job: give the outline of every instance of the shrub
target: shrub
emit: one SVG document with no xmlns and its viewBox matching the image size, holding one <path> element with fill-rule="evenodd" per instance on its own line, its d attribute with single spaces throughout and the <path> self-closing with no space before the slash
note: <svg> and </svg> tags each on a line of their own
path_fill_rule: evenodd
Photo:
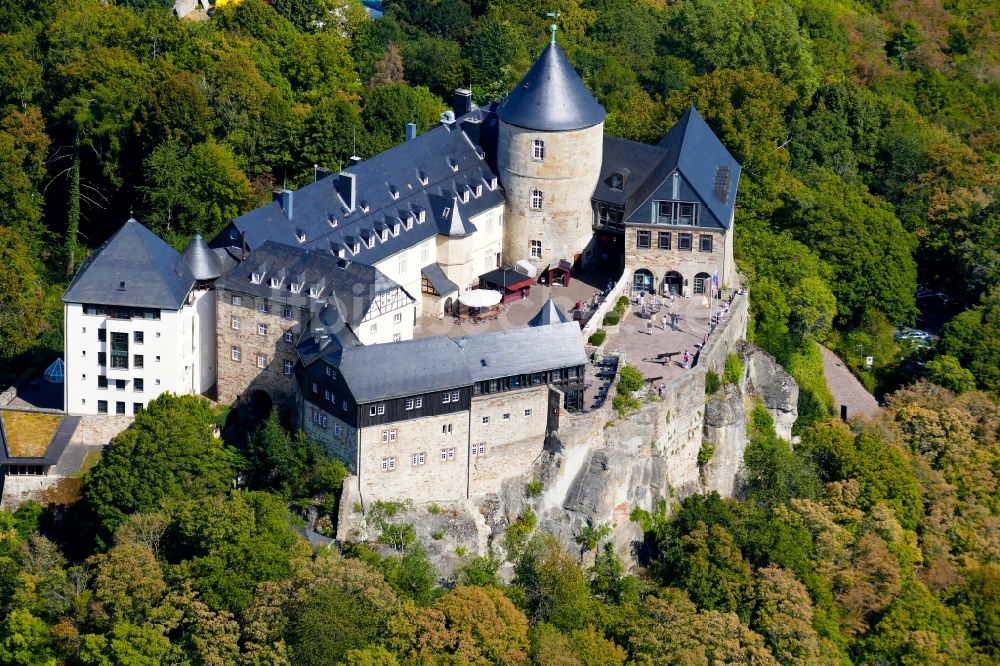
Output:
<svg viewBox="0 0 1000 666">
<path fill-rule="evenodd" d="M 641 388 L 645 384 L 645 380 L 639 369 L 631 365 L 626 365 L 620 373 L 617 391 L 621 394 L 629 394 Z"/>
<path fill-rule="evenodd" d="M 714 443 L 704 439 L 698 454 L 697 460 L 699 467 L 704 467 L 711 459 L 715 451 Z"/>
<path fill-rule="evenodd" d="M 543 483 L 539 480 L 535 479 L 527 483 L 525 487 L 525 493 L 527 497 L 532 498 L 538 497 L 542 494 L 543 488 Z"/>
<path fill-rule="evenodd" d="M 736 384 L 741 381 L 743 373 L 743 368 L 742 363 L 736 354 L 730 354 L 727 358 L 723 375 L 723 381 L 725 385 Z"/>
<path fill-rule="evenodd" d="M 621 319 L 621 314 L 617 311 L 611 311 L 604 316 L 603 323 L 604 326 L 613 326 L 619 324 Z"/>
<path fill-rule="evenodd" d="M 605 339 L 607 334 L 604 329 L 598 329 L 595 333 L 591 335 L 588 341 L 591 345 L 595 346 L 599 346 L 603 343 Z"/>
<path fill-rule="evenodd" d="M 705 395 L 714 395 L 721 388 L 721 381 L 719 375 L 712 370 L 708 370 L 706 374 L 705 385 Z"/>
<path fill-rule="evenodd" d="M 612 403 L 613 407 L 621 418 L 629 411 L 635 410 L 639 408 L 640 404 L 638 400 L 630 395 L 621 394 L 614 396 Z"/>
<path fill-rule="evenodd" d="M 438 515 L 442 512 L 441 506 L 435 502 L 430 504 L 428 508 L 428 512 L 433 515 Z"/>
<path fill-rule="evenodd" d="M 621 316 L 622 315 L 629 310 L 631 303 L 630 299 L 626 296 L 621 296 L 617 301 L 614 310 L 618 312 Z"/>
<path fill-rule="evenodd" d="M 612 526 L 607 523 L 600 523 L 596 525 L 586 525 L 575 538 L 575 542 L 579 545 L 586 551 L 594 550 L 612 532 Z"/>
<path fill-rule="evenodd" d="M 444 530 L 437 530 L 431 535 L 434 540 L 441 540 L 444 538 L 445 534 Z"/>
</svg>

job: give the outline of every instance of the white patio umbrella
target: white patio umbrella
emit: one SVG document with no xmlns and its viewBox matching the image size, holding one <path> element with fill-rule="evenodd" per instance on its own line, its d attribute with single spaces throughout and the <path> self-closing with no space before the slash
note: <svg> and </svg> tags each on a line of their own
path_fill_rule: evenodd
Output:
<svg viewBox="0 0 1000 666">
<path fill-rule="evenodd" d="M 477 308 L 494 306 L 500 303 L 502 299 L 502 294 L 498 291 L 482 289 L 467 290 L 459 296 L 460 302 L 467 306 Z"/>
</svg>

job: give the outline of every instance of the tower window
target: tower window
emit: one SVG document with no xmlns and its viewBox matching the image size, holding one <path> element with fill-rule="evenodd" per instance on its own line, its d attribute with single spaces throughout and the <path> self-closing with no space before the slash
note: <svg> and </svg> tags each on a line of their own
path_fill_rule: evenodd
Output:
<svg viewBox="0 0 1000 666">
<path fill-rule="evenodd" d="M 530 240 L 530 256 L 532 259 L 541 258 L 542 254 L 542 244 L 540 240 Z"/>
<path fill-rule="evenodd" d="M 543 192 L 540 190 L 531 190 L 531 208 L 537 210 L 541 209 L 543 206 Z"/>
<path fill-rule="evenodd" d="M 544 141 L 536 138 L 533 142 L 533 159 L 539 161 L 544 160 L 545 152 Z"/>
</svg>

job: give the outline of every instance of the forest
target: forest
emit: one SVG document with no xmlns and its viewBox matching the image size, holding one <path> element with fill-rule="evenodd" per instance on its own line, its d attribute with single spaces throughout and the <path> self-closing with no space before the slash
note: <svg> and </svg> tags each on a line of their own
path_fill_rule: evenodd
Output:
<svg viewBox="0 0 1000 666">
<path fill-rule="evenodd" d="M 580 533 L 573 553 L 538 531 L 532 513 L 512 517 L 503 540 L 514 570 L 489 556 L 471 557 L 455 579 L 442 581 L 393 505 L 381 507 L 379 543 L 313 551 L 295 532 L 307 514 L 333 515 L 344 469 L 274 416 L 245 442 L 225 444 L 212 434 L 217 415 L 196 398 L 165 396 L 153 402 L 83 479 L 80 501 L 51 510 L 31 503 L 0 515 L 0 664 L 711 664 L 984 664 L 1000 662 L 1000 207 L 1000 13 L 994 0 L 605 0 L 383 0 L 384 16 L 372 21 L 357 0 L 246 0 L 228 3 L 203 20 L 177 20 L 168 0 L 0 0 L 0 385 L 36 375 L 63 347 L 61 295 L 81 261 L 132 215 L 179 248 L 196 232 L 210 238 L 232 218 L 268 200 L 277 186 L 293 187 L 403 141 L 404 124 L 433 125 L 459 85 L 482 103 L 501 97 L 518 81 L 549 38 L 548 23 L 558 21 L 558 42 L 606 110 L 606 132 L 653 144 L 693 104 L 743 166 L 736 216 L 736 258 L 751 291 L 751 341 L 773 354 L 801 385 L 796 448 L 776 437 L 764 410 L 755 410 L 738 498 L 693 497 L 632 515 L 644 530 L 639 567 L 629 571 L 598 524 Z M 839 424 L 824 380 L 818 342 L 832 348 L 886 407 L 872 423 Z M 928 348 L 897 339 L 897 330 L 915 325 L 941 334 Z"/>
</svg>

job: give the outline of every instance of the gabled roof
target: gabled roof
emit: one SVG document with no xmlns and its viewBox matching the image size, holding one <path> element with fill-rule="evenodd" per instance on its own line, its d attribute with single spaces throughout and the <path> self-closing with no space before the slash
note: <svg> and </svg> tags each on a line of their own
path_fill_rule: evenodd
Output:
<svg viewBox="0 0 1000 666">
<path fill-rule="evenodd" d="M 244 233 L 247 246 L 251 251 L 269 240 L 295 247 L 314 249 L 345 249 L 346 259 L 371 265 L 441 233 L 473 233 L 476 229 L 469 219 L 504 202 L 504 193 L 482 147 L 477 143 L 482 136 L 482 125 L 494 114 L 488 109 L 477 109 L 455 121 L 435 126 L 412 140 L 406 141 L 367 160 L 349 166 L 340 173 L 354 177 L 355 205 L 353 210 L 338 188 L 340 174 L 333 174 L 292 192 L 292 219 L 277 200 L 240 216 L 209 244 L 214 248 L 241 247 Z M 383 242 L 381 229 L 391 229 Z M 367 247 L 367 237 L 375 237 L 372 247 Z M 461 201 L 464 191 L 469 191 L 468 202 Z M 352 252 L 356 240 L 360 245 L 358 254 Z M 425 222 L 419 222 L 420 210 L 424 212 Z M 402 223 L 412 218 L 409 229 Z M 496 188 L 490 187 L 496 178 Z"/>
<path fill-rule="evenodd" d="M 359 404 L 468 386 L 476 381 L 582 365 L 587 363 L 580 326 L 571 322 L 536 328 L 526 328 L 474 335 L 458 338 L 439 336 L 392 343 L 345 348 L 323 356 L 340 370 L 341 375 Z"/>
<path fill-rule="evenodd" d="M 555 304 L 550 296 L 535 316 L 528 322 L 528 326 L 534 327 L 541 326 L 546 326 L 559 323 L 565 323 L 571 321 Z"/>
<path fill-rule="evenodd" d="M 183 254 L 196 280 L 204 281 L 218 278 L 223 272 L 219 257 L 210 249 L 200 235 L 195 235 L 184 250 Z"/>
<path fill-rule="evenodd" d="M 63 296 L 63 302 L 83 303 L 176 310 L 182 306 L 195 280 L 185 257 L 134 219 L 129 219 L 117 232 L 86 259 Z"/>
<path fill-rule="evenodd" d="M 372 266 L 338 259 L 328 251 L 293 247 L 272 241 L 268 241 L 248 255 L 244 261 L 225 273 L 216 283 L 217 288 L 229 290 L 313 311 L 324 311 L 328 302 L 333 302 L 337 310 L 328 312 L 328 317 L 337 312 L 349 326 L 358 326 L 368 312 L 374 299 L 380 294 L 402 288 L 394 281 Z M 271 277 L 279 277 L 278 287 L 271 287 Z M 262 276 L 258 284 L 252 278 L 255 272 Z M 316 287 L 316 296 L 310 296 L 310 287 Z"/>
<path fill-rule="evenodd" d="M 448 278 L 441 266 L 437 263 L 433 263 L 426 266 L 421 269 L 422 276 L 426 278 L 438 295 L 443 297 L 459 292 L 458 286 Z"/>
<path fill-rule="evenodd" d="M 594 199 L 622 206 L 624 210 L 623 218 L 627 223 L 631 215 L 647 204 L 674 171 L 678 171 L 683 178 L 682 200 L 701 202 L 707 210 L 708 218 L 722 228 L 728 228 L 733 211 L 741 168 L 694 107 L 691 107 L 655 147 L 615 137 L 605 136 L 601 175 L 593 196 Z M 716 178 L 720 166 L 729 169 L 729 185 L 724 201 L 716 193 Z M 611 175 L 625 171 L 626 175 L 623 190 L 611 189 Z"/>
<path fill-rule="evenodd" d="M 550 43 L 524 77 L 501 104 L 498 112 L 500 121 L 528 129 L 546 131 L 560 131 L 581 129 L 599 124 L 605 119 L 605 112 L 575 70 L 558 44 Z"/>
</svg>

